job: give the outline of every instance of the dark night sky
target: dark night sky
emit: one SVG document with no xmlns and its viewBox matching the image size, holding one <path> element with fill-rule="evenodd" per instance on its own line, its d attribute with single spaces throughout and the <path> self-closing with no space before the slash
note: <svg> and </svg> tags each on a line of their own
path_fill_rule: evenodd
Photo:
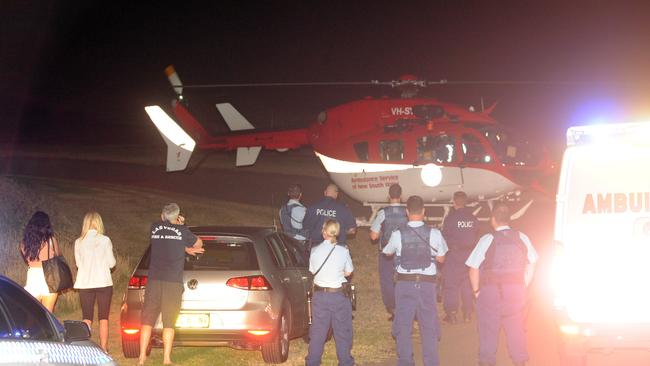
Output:
<svg viewBox="0 0 650 366">
<path fill-rule="evenodd" d="M 378 2 L 342 2 L 220 1 L 169 5 L 158 2 L 36 1 L 0 2 L 0 122 L 5 126 L 2 140 L 77 142 L 108 142 L 157 143 L 156 134 L 141 107 L 150 103 L 167 105 L 173 94 L 162 71 L 172 62 L 185 83 L 347 81 L 390 80 L 409 72 L 429 80 L 507 80 L 576 81 L 594 83 L 589 85 L 445 86 L 427 91 L 443 100 L 476 105 L 483 96 L 487 102 L 500 101 L 494 116 L 507 124 L 542 137 L 545 141 L 562 140 L 563 131 L 569 124 L 599 119 L 650 119 L 650 6 L 644 2 L 584 1 L 533 4 L 525 1 L 426 1 L 383 6 Z M 188 93 L 193 111 L 207 122 L 218 124 L 214 102 L 233 101 L 257 126 L 276 127 L 305 124 L 322 109 L 367 95 L 389 94 L 391 90 L 375 90 L 360 88 L 288 88 L 284 89 L 218 90 Z"/>
</svg>

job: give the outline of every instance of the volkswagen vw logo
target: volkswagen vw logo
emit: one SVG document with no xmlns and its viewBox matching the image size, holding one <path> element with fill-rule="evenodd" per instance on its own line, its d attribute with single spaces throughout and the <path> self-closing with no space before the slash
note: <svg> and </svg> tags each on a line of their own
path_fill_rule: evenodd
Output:
<svg viewBox="0 0 650 366">
<path fill-rule="evenodd" d="M 196 279 L 192 279 L 188 281 L 187 284 L 188 289 L 192 290 L 196 289 L 198 285 L 198 281 Z"/>
</svg>

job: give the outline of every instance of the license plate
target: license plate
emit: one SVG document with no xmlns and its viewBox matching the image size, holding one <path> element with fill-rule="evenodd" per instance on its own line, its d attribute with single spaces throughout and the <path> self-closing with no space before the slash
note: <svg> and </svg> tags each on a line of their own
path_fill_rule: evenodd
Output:
<svg viewBox="0 0 650 366">
<path fill-rule="evenodd" d="M 193 313 L 188 314 L 180 314 L 177 320 L 176 325 L 177 328 L 209 328 L 210 318 L 209 314 Z"/>
</svg>

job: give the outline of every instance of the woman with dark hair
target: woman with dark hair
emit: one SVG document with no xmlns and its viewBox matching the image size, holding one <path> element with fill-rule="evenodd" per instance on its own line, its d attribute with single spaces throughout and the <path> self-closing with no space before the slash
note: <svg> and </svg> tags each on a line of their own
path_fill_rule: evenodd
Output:
<svg viewBox="0 0 650 366">
<path fill-rule="evenodd" d="M 45 212 L 37 211 L 33 215 L 27 224 L 24 230 L 23 239 L 20 245 L 20 250 L 23 257 L 28 266 L 27 278 L 25 288 L 29 293 L 37 299 L 51 312 L 53 312 L 57 299 L 58 293 L 50 293 L 45 278 L 42 266 L 42 261 L 46 260 L 60 253 L 57 239 L 54 236 L 54 232 L 51 225 L 49 217 Z"/>
</svg>

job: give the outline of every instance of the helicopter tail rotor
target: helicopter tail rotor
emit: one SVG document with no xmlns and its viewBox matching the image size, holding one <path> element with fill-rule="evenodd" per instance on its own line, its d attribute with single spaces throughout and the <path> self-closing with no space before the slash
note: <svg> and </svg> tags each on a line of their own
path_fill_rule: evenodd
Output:
<svg viewBox="0 0 650 366">
<path fill-rule="evenodd" d="M 182 100 L 183 98 L 182 93 L 183 95 L 183 87 L 182 82 L 175 69 L 173 65 L 170 65 L 165 68 L 165 73 L 171 85 L 178 97 Z"/>
</svg>

